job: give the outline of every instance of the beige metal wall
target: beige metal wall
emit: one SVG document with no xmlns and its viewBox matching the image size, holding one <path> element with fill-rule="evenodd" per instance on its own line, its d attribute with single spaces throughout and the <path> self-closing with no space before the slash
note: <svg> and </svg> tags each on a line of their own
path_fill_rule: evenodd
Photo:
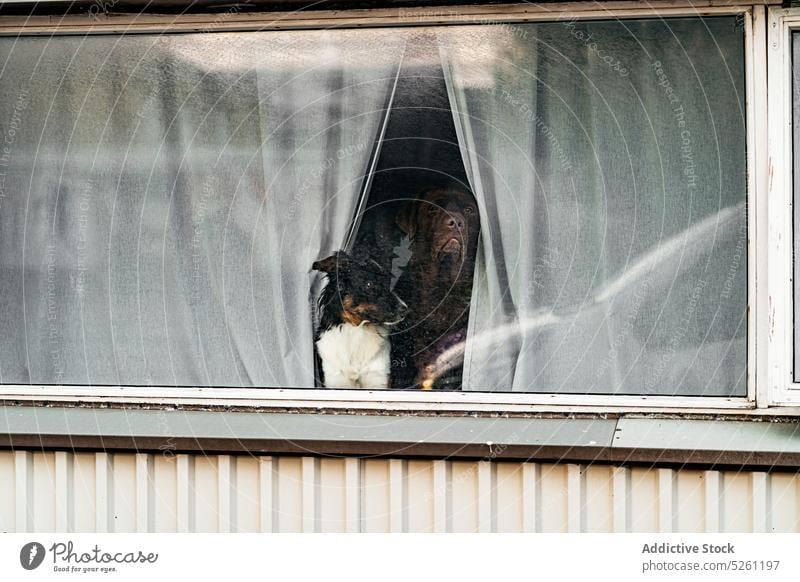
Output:
<svg viewBox="0 0 800 582">
<path fill-rule="evenodd" d="M 800 531 L 800 479 L 794 474 L 779 474 L 631 468 L 559 464 L 337 459 L 271 457 L 82 453 L 37 453 L 0 451 L 0 531 L 223 531 L 310 531 L 457 531 L 542 532 L 673 531 Z"/>
</svg>

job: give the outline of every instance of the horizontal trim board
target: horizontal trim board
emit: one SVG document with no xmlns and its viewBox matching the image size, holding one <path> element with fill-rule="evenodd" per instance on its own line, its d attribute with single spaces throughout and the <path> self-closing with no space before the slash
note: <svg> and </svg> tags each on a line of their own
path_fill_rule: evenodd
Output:
<svg viewBox="0 0 800 582">
<path fill-rule="evenodd" d="M 662 448 L 689 451 L 699 447 L 704 449 L 722 451 L 745 446 L 748 451 L 759 452 L 782 451 L 789 453 L 800 453 L 800 425 L 796 422 L 785 423 L 757 422 L 725 422 L 725 430 L 717 430 L 718 421 L 697 421 L 674 419 L 667 420 L 634 418 L 624 418 L 619 420 L 618 429 L 614 438 L 614 446 L 625 447 Z"/>
<path fill-rule="evenodd" d="M 544 406 L 565 406 L 625 410 L 671 409 L 677 411 L 689 409 L 704 410 L 715 413 L 725 410 L 758 412 L 753 402 L 744 397 L 707 397 L 553 394 L 466 391 L 462 392 L 436 391 L 295 389 L 273 388 L 224 388 L 64 386 L 0 385 L 0 402 L 29 401 L 40 403 L 47 402 L 72 402 L 215 407 L 316 409 L 323 408 L 349 409 L 358 408 L 378 410 L 412 410 L 480 412 L 537 412 Z M 799 409 L 781 409 L 780 414 L 799 414 Z"/>
<path fill-rule="evenodd" d="M 463 8 L 472 10 L 479 9 L 488 10 L 517 5 L 526 5 L 531 10 L 547 10 L 549 6 L 584 6 L 589 3 L 573 2 L 559 2 L 555 0 L 544 0 L 536 3 L 524 2 L 513 3 L 498 1 L 477 0 L 319 0 L 315 2 L 307 0 L 249 0 L 244 7 L 256 7 L 275 12 L 342 12 L 381 9 L 407 10 L 411 9 L 422 10 Z M 219 10 L 239 4 L 225 0 L 123 0 L 113 5 L 117 10 L 119 5 L 126 6 L 149 6 L 153 7 L 170 6 L 182 7 L 186 10 L 197 10 L 205 7 Z M 710 0 L 706 2 L 700 1 L 693 3 L 677 0 L 672 2 L 656 1 L 653 5 L 685 6 L 690 4 L 698 6 L 708 5 L 717 6 L 746 5 L 781 5 L 783 0 Z M 94 0 L 4 0 L 3 5 L 25 4 L 54 5 L 88 5 L 96 2 Z M 592 2 L 598 9 L 610 9 L 637 4 L 638 0 L 613 0 Z"/>
<path fill-rule="evenodd" d="M 0 417 L 0 434 L 63 434 L 73 436 L 102 436 L 228 439 L 266 439 L 298 442 L 311 441 L 341 441 L 352 440 L 389 443 L 400 442 L 414 443 L 431 442 L 454 445 L 469 443 L 541 444 L 575 446 L 586 446 L 599 443 L 610 445 L 617 421 L 597 419 L 541 419 L 450 417 L 443 418 L 431 417 L 257 413 L 150 410 L 22 407 L 3 407 Z"/>
<path fill-rule="evenodd" d="M 704 2 L 656 0 L 645 4 L 631 1 L 554 3 L 532 4 L 527 3 L 478 6 L 386 8 L 328 11 L 259 12 L 231 11 L 220 13 L 183 13 L 177 14 L 129 13 L 51 15 L 9 14 L 0 17 L 0 34 L 50 34 L 54 32 L 71 34 L 123 32 L 127 34 L 168 31 L 181 32 L 202 32 L 248 30 L 281 30 L 465 24 L 495 24 L 501 22 L 556 21 L 568 18 L 595 19 L 671 16 L 694 16 L 742 13 L 763 2 L 716 1 Z M 766 5 L 776 0 L 763 0 Z"/>
<path fill-rule="evenodd" d="M 772 422 L 664 419 L 506 418 L 385 416 L 183 411 L 21 407 L 4 407 L 0 420 L 0 447 L 18 449 L 121 450 L 172 452 L 235 453 L 341 456 L 351 455 L 402 458 L 455 458 L 497 460 L 535 460 L 637 464 L 726 466 L 776 468 L 800 468 L 800 424 L 793 422 Z"/>
<path fill-rule="evenodd" d="M 800 453 L 762 453 L 738 450 L 726 451 L 693 450 L 687 451 L 663 449 L 544 446 L 518 446 L 494 447 L 483 444 L 465 444 L 455 447 L 451 444 L 390 442 L 372 443 L 361 441 L 311 441 L 261 440 L 186 438 L 173 439 L 125 437 L 74 437 L 67 435 L 0 435 L 0 449 L 39 451 L 150 453 L 166 455 L 190 454 L 215 455 L 219 454 L 242 455 L 277 455 L 299 457 L 401 459 L 437 459 L 498 462 L 511 461 L 528 461 L 562 463 L 578 463 L 626 466 L 665 467 L 680 469 L 692 469 L 784 471 L 797 472 L 800 468 Z"/>
</svg>

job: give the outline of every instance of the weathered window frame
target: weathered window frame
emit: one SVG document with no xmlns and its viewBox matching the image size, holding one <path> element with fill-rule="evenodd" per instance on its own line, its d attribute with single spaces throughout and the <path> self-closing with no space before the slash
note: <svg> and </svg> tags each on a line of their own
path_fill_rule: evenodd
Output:
<svg viewBox="0 0 800 582">
<path fill-rule="evenodd" d="M 452 412 L 535 412 L 553 410 L 561 412 L 658 411 L 753 413 L 762 414 L 770 406 L 800 402 L 786 398 L 774 380 L 777 355 L 767 353 L 779 338 L 776 314 L 784 313 L 767 291 L 780 282 L 775 271 L 767 272 L 767 262 L 776 259 L 780 246 L 768 228 L 781 213 L 773 206 L 767 209 L 768 166 L 767 161 L 767 5 L 775 0 L 749 3 L 733 1 L 721 6 L 711 0 L 700 2 L 653 2 L 631 8 L 628 2 L 513 5 L 272 13 L 246 13 L 159 15 L 137 14 L 115 15 L 69 15 L 56 19 L 45 16 L 0 16 L 0 35 L 36 34 L 147 33 L 164 31 L 273 30 L 326 28 L 551 21 L 569 18 L 592 19 L 726 15 L 741 15 L 744 22 L 747 112 L 748 280 L 748 368 L 746 397 L 691 397 L 572 395 L 475 392 L 447 393 L 351 390 L 194 388 L 97 386 L 89 387 L 8 385 L 0 386 L 0 400 L 22 402 L 69 402 L 206 406 L 284 409 L 336 409 Z M 784 24 L 800 23 L 800 12 L 770 10 L 770 28 L 781 13 Z M 774 58 L 772 47 L 773 30 L 770 30 L 770 59 Z M 769 115 L 777 115 L 775 106 Z"/>
<path fill-rule="evenodd" d="M 768 338 L 768 385 L 765 391 L 771 405 L 798 405 L 800 401 L 800 383 L 794 381 L 794 351 L 795 335 L 793 321 L 794 300 L 792 263 L 793 247 L 793 172 L 793 111 L 792 66 L 792 33 L 800 30 L 800 8 L 771 8 L 768 15 L 768 31 L 769 157 L 768 220 L 770 229 L 768 239 L 768 285 L 769 289 Z"/>
</svg>

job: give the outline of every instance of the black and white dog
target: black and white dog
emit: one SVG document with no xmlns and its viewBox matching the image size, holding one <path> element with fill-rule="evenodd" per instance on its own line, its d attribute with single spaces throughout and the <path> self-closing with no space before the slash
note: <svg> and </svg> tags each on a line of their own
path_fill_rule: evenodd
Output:
<svg viewBox="0 0 800 582">
<path fill-rule="evenodd" d="M 341 250 L 331 256 L 314 263 L 312 268 L 327 275 L 328 280 L 319 300 L 319 323 L 316 342 L 317 352 L 320 359 L 324 386 L 331 388 L 388 388 L 390 383 L 391 358 L 388 328 L 402 321 L 408 311 L 408 306 L 390 290 L 391 275 L 372 259 L 357 260 Z"/>
</svg>

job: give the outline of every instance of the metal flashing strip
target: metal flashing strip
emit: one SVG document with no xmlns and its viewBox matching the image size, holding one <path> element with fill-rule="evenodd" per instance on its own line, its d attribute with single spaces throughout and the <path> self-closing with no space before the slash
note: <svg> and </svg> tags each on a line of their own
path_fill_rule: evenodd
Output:
<svg viewBox="0 0 800 582">
<path fill-rule="evenodd" d="M 0 448 L 29 449 L 108 450 L 252 454 L 347 456 L 367 456 L 401 458 L 465 458 L 489 460 L 538 460 L 624 464 L 728 466 L 791 469 L 800 467 L 800 424 L 794 421 L 782 422 L 645 418 L 564 417 L 558 418 L 447 417 L 388 415 L 281 413 L 5 406 L 0 415 Z"/>
</svg>

